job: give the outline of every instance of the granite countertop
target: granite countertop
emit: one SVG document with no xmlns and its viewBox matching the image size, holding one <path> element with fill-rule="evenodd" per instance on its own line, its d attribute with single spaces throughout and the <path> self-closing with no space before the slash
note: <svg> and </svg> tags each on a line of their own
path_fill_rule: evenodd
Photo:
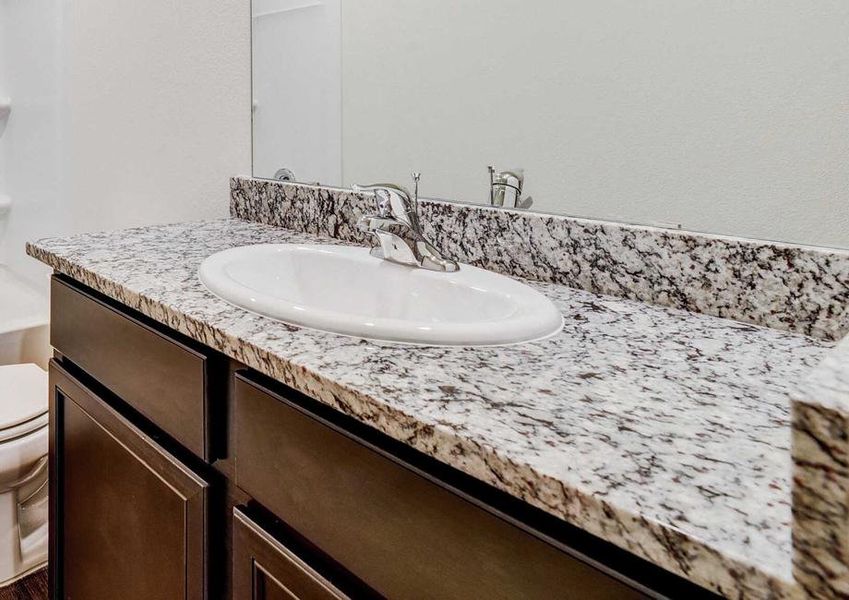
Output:
<svg viewBox="0 0 849 600">
<path fill-rule="evenodd" d="M 792 571 L 790 388 L 820 362 L 832 343 L 752 325 L 585 292 L 554 284 L 530 283 L 553 300 L 565 315 L 565 329 L 554 338 L 518 346 L 480 349 L 393 346 L 293 327 L 245 312 L 209 294 L 197 278 L 196 270 L 205 256 L 230 247 L 267 242 L 340 243 L 333 240 L 230 218 L 38 241 L 27 252 L 57 270 L 181 332 L 354 417 L 419 450 L 710 589 L 730 597 L 797 597 Z"/>
</svg>

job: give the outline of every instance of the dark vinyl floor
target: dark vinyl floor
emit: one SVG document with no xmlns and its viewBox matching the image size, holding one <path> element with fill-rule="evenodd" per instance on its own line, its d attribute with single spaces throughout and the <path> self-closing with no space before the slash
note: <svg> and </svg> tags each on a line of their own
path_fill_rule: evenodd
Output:
<svg viewBox="0 0 849 600">
<path fill-rule="evenodd" d="M 36 572 L 17 582 L 6 587 L 0 589 L 0 600 L 46 600 L 48 597 L 47 572 L 46 568 Z"/>
</svg>

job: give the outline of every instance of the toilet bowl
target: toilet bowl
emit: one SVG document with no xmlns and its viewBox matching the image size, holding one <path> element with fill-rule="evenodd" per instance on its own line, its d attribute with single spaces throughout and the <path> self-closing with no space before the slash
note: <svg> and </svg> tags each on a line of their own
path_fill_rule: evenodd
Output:
<svg viewBox="0 0 849 600">
<path fill-rule="evenodd" d="M 7 585 L 44 566 L 47 560 L 47 511 L 48 392 L 47 373 L 35 364 L 0 365 L 0 587 Z"/>
</svg>

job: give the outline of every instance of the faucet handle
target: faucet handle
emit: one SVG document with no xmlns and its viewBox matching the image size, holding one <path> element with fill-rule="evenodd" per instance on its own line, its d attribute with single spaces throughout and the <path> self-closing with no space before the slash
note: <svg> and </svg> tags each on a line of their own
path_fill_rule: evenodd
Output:
<svg viewBox="0 0 849 600">
<path fill-rule="evenodd" d="M 369 185 L 353 184 L 352 189 L 355 193 L 368 194 L 372 194 L 375 198 L 378 215 L 383 218 L 391 216 L 392 211 L 391 208 L 393 196 L 398 196 L 406 192 L 392 184 L 378 184 Z"/>
<path fill-rule="evenodd" d="M 417 202 L 413 198 L 408 190 L 400 186 L 393 184 L 377 183 L 379 184 L 364 185 L 356 184 L 352 185 L 352 190 L 356 193 L 373 193 L 377 204 L 378 216 L 383 218 L 390 217 L 403 222 L 412 227 L 418 228 Z"/>
</svg>

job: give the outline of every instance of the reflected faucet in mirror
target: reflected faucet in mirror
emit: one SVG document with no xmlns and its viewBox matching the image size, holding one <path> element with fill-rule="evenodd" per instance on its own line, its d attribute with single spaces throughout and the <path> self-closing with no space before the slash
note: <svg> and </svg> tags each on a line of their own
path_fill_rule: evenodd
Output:
<svg viewBox="0 0 849 600">
<path fill-rule="evenodd" d="M 437 271 L 454 272 L 460 268 L 457 262 L 442 255 L 424 236 L 421 230 L 418 211 L 418 185 L 420 174 L 414 173 L 415 192 L 413 196 L 404 188 L 394 184 L 352 185 L 353 192 L 373 194 L 376 202 L 376 214 L 362 216 L 358 223 L 360 230 L 370 233 L 376 243 L 371 250 L 372 256 L 396 263 Z"/>
<path fill-rule="evenodd" d="M 490 204 L 497 207 L 527 209 L 533 204 L 533 199 L 529 196 L 522 200 L 522 194 L 524 182 L 524 173 L 523 169 L 517 169 L 498 172 L 491 164 L 488 168 L 490 176 Z"/>
</svg>

